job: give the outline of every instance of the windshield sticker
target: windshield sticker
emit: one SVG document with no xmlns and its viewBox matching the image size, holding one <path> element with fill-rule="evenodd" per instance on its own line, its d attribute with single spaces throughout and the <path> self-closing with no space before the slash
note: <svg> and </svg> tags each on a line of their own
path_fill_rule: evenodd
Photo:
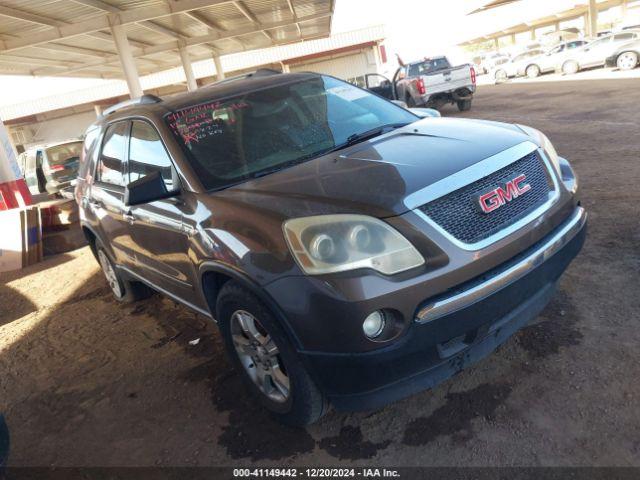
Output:
<svg viewBox="0 0 640 480">
<path fill-rule="evenodd" d="M 237 110 L 246 108 L 250 105 L 243 101 L 228 104 L 224 104 L 220 102 L 211 102 L 191 107 L 172 113 L 167 116 L 169 126 L 174 132 L 174 134 L 179 135 L 187 146 L 194 142 L 197 143 L 201 140 L 208 137 L 218 135 L 223 133 L 225 124 L 236 122 L 230 112 Z"/>
<path fill-rule="evenodd" d="M 353 101 L 367 96 L 369 94 L 365 91 L 354 87 L 350 85 L 340 85 L 328 89 L 327 92 L 328 92 L 341 98 L 348 101 Z"/>
</svg>

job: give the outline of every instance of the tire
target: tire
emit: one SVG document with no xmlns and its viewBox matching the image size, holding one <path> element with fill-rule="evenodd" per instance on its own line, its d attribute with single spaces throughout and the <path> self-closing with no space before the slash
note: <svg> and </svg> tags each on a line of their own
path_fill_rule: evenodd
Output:
<svg viewBox="0 0 640 480">
<path fill-rule="evenodd" d="M 224 284 L 218 296 L 216 306 L 216 315 L 226 348 L 231 360 L 240 373 L 250 393 L 282 423 L 297 426 L 310 425 L 322 417 L 328 409 L 328 403 L 307 372 L 283 329 L 270 310 L 252 292 L 231 280 Z"/>
<path fill-rule="evenodd" d="M 472 99 L 467 99 L 469 100 L 459 100 L 456 102 L 458 107 L 459 111 L 467 111 L 471 109 Z"/>
<path fill-rule="evenodd" d="M 638 64 L 638 54 L 634 52 L 622 52 L 618 57 L 616 61 L 617 68 L 621 70 L 631 70 L 635 68 Z"/>
<path fill-rule="evenodd" d="M 416 104 L 413 98 L 410 94 L 407 94 L 406 97 L 405 102 L 409 108 L 413 108 L 416 107 Z"/>
<path fill-rule="evenodd" d="M 498 69 L 494 74 L 495 83 L 502 83 L 506 81 L 507 81 L 508 77 L 506 71 L 503 69 Z"/>
<path fill-rule="evenodd" d="M 562 66 L 562 73 L 566 75 L 570 75 L 575 74 L 579 71 L 579 67 L 578 63 L 574 60 L 570 60 L 565 62 Z"/>
<path fill-rule="evenodd" d="M 526 76 L 531 79 L 535 78 L 539 76 L 541 72 L 539 66 L 538 66 L 534 64 L 533 65 L 529 65 L 526 70 Z"/>
<path fill-rule="evenodd" d="M 139 282 L 131 281 L 124 279 L 116 267 L 115 264 L 100 241 L 96 239 L 95 244 L 95 249 L 96 257 L 114 297 L 118 301 L 124 303 L 131 303 L 149 297 L 153 292 L 149 287 Z"/>
</svg>

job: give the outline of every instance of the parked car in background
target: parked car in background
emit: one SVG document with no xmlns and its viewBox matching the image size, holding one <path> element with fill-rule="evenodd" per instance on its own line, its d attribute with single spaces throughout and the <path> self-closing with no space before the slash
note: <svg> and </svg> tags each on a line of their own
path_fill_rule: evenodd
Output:
<svg viewBox="0 0 640 480">
<path fill-rule="evenodd" d="M 607 58 L 614 54 L 623 45 L 639 38 L 640 38 L 640 31 L 634 30 L 630 30 L 608 35 L 597 39 L 580 48 L 575 49 L 569 52 L 566 57 L 559 61 L 556 66 L 556 71 L 561 72 L 566 75 L 574 74 L 585 68 L 600 67 L 604 66 Z"/>
<path fill-rule="evenodd" d="M 569 54 L 571 50 L 582 47 L 589 42 L 585 40 L 573 40 L 558 44 L 546 52 L 534 57 L 528 57 L 527 61 L 521 62 L 516 76 L 526 76 L 530 78 L 535 78 L 541 74 L 555 71 L 556 65 L 562 61 Z"/>
<path fill-rule="evenodd" d="M 304 426 L 319 419 L 331 404 L 340 410 L 370 410 L 438 384 L 486 356 L 539 314 L 552 297 L 559 278 L 580 250 L 586 235 L 586 210 L 580 205 L 577 179 L 568 161 L 559 157 L 546 135 L 527 126 L 470 119 L 423 118 L 371 93 L 335 78 L 311 73 L 271 74 L 220 83 L 163 100 L 149 96 L 111 108 L 87 132 L 76 192 L 82 227 L 116 300 L 124 303 L 144 296 L 151 287 L 216 322 L 233 366 L 257 400 L 283 422 Z"/>
<path fill-rule="evenodd" d="M 481 74 L 487 74 L 494 70 L 496 66 L 503 64 L 509 61 L 510 57 L 508 54 L 500 52 L 493 52 L 495 53 L 486 54 L 484 55 L 480 64 L 482 70 Z"/>
<path fill-rule="evenodd" d="M 446 56 L 439 56 L 410 63 L 400 67 L 391 80 L 379 74 L 370 74 L 366 76 L 366 85 L 367 89 L 390 100 L 402 100 L 410 107 L 423 107 L 439 109 L 446 104 L 457 104 L 459 111 L 466 111 L 471 108 L 472 98 L 476 88 L 476 73 L 474 67 L 468 63 L 453 67 Z"/>
<path fill-rule="evenodd" d="M 505 81 L 509 78 L 516 77 L 521 68 L 525 68 L 528 64 L 527 62 L 531 59 L 544 54 L 544 50 L 537 48 L 535 49 L 527 50 L 515 56 L 507 62 L 495 67 L 492 73 L 492 75 L 496 83 L 500 83 Z"/>
<path fill-rule="evenodd" d="M 73 197 L 73 190 L 78 170 L 79 160 L 83 142 L 78 139 L 30 148 L 18 156 L 18 164 L 31 194 L 49 193 L 71 198 Z"/>
<path fill-rule="evenodd" d="M 622 70 L 630 70 L 638 66 L 640 57 L 640 38 L 629 43 L 624 44 L 606 59 L 606 66 L 611 67 L 616 67 Z"/>
</svg>

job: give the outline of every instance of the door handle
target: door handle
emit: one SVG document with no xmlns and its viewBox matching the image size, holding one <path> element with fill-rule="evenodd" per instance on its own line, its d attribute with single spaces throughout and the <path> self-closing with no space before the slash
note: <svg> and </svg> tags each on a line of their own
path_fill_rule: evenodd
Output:
<svg viewBox="0 0 640 480">
<path fill-rule="evenodd" d="M 129 224 L 133 224 L 135 220 L 135 216 L 130 212 L 132 211 L 124 211 L 122 215 L 123 219 L 129 223 Z"/>
</svg>

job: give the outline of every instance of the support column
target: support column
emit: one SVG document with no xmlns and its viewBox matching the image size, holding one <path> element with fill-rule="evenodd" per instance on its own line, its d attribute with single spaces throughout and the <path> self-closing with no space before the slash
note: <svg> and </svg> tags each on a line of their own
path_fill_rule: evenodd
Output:
<svg viewBox="0 0 640 480">
<path fill-rule="evenodd" d="M 596 0 L 589 0 L 588 21 L 589 25 L 589 35 L 594 38 L 597 37 L 597 24 L 598 12 L 597 7 Z"/>
<path fill-rule="evenodd" d="M 143 92 L 134 58 L 123 26 L 121 25 L 112 25 L 110 28 L 125 77 L 128 87 L 131 99 L 143 96 Z"/>
<path fill-rule="evenodd" d="M 511 44 L 514 45 L 516 44 L 516 37 L 515 33 L 513 34 L 511 34 Z"/>
<path fill-rule="evenodd" d="M 627 0 L 622 0 L 621 7 L 621 19 L 623 22 L 627 14 Z"/>
<path fill-rule="evenodd" d="M 555 31 L 558 32 L 561 30 L 560 26 L 560 22 L 556 22 L 555 25 Z"/>
<path fill-rule="evenodd" d="M 530 32 L 530 39 L 533 41 L 537 40 L 536 39 L 536 30 L 537 29 L 533 28 L 532 29 Z"/>
<path fill-rule="evenodd" d="M 219 81 L 225 79 L 225 74 L 222 65 L 221 60 L 219 55 L 214 55 L 213 58 L 214 63 L 216 72 L 216 79 Z"/>
<path fill-rule="evenodd" d="M 499 42 L 498 38 L 494 38 L 494 46 L 496 51 L 499 51 L 500 49 Z"/>
<path fill-rule="evenodd" d="M 197 90 L 198 87 L 193 70 L 192 65 L 187 48 L 183 44 L 179 48 L 179 53 L 181 60 L 182 66 L 186 76 L 187 88 L 189 92 Z"/>
</svg>

